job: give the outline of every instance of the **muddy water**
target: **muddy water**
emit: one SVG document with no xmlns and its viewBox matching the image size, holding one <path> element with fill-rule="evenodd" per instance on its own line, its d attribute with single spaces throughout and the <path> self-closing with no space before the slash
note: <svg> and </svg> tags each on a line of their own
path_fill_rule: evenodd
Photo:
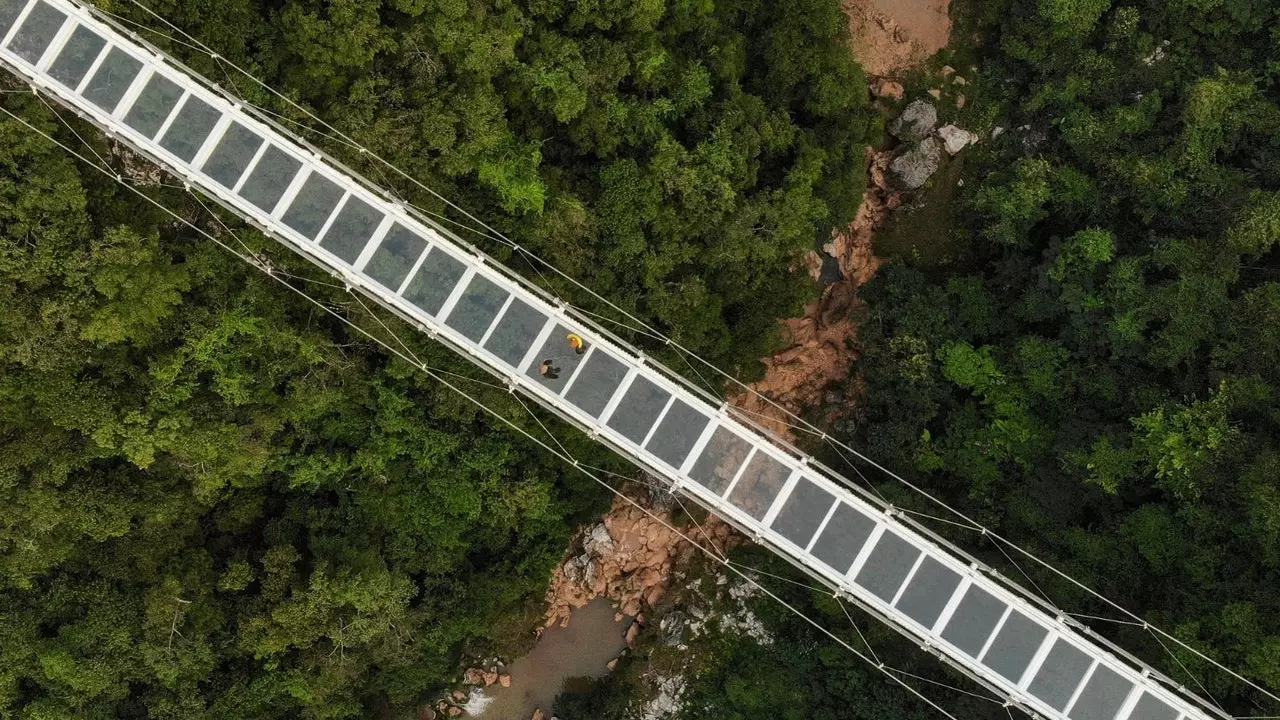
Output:
<svg viewBox="0 0 1280 720">
<path fill-rule="evenodd" d="M 597 599 L 573 612 L 570 624 L 565 628 L 555 627 L 547 629 L 531 652 L 508 665 L 505 671 L 511 675 L 513 681 L 508 689 L 498 685 L 474 690 L 469 704 L 467 716 L 487 720 L 528 720 L 536 709 L 541 708 L 550 717 L 554 698 L 563 691 L 574 689 L 575 680 L 604 676 L 607 672 L 606 663 L 619 655 L 625 646 L 624 634 L 631 620 L 614 621 L 615 611 L 606 599 Z"/>
</svg>

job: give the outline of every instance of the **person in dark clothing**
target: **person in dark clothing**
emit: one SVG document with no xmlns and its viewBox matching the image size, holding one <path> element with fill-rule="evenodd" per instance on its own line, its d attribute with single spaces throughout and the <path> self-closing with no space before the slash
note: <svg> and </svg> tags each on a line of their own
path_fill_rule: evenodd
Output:
<svg viewBox="0 0 1280 720">
<path fill-rule="evenodd" d="M 552 380 L 558 379 L 559 375 L 559 368 L 554 366 L 551 359 L 543 359 L 539 365 L 539 374 L 545 378 Z"/>
</svg>

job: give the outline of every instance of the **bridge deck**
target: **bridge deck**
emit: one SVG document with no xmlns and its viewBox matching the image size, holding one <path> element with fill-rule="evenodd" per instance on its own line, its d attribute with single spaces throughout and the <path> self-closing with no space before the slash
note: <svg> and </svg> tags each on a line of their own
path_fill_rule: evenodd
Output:
<svg viewBox="0 0 1280 720">
<path fill-rule="evenodd" d="M 1202 720 L 1211 716 L 1193 697 L 1176 692 L 1131 658 L 1106 647 L 889 509 L 847 489 L 848 483 L 694 391 L 682 380 L 559 305 L 529 284 L 428 222 L 287 132 L 265 121 L 171 59 L 118 29 L 90 8 L 62 0 L 0 0 L 0 63 L 309 259 L 436 336 L 529 396 L 558 412 L 757 538 L 761 542 L 1022 707 L 1046 717 L 1076 720 Z M 571 332 L 585 339 L 585 353 L 577 354 L 567 343 Z M 537 366 L 551 358 L 559 373 L 543 376 Z"/>
</svg>

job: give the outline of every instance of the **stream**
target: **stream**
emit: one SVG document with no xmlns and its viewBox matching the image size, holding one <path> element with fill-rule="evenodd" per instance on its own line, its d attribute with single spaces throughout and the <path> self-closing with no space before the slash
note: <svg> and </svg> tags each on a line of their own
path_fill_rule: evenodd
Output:
<svg viewBox="0 0 1280 720">
<path fill-rule="evenodd" d="M 575 690 L 587 679 L 600 677 L 608 673 L 607 663 L 618 656 L 626 646 L 623 635 L 631 622 L 630 617 L 615 623 L 615 610 L 607 599 L 598 598 L 573 612 L 569 627 L 548 627 L 531 652 L 507 665 L 504 671 L 512 677 L 511 687 L 505 688 L 498 685 L 474 689 L 466 708 L 466 716 L 486 720 L 528 720 L 539 707 L 550 717 L 554 698 L 562 692 Z"/>
</svg>

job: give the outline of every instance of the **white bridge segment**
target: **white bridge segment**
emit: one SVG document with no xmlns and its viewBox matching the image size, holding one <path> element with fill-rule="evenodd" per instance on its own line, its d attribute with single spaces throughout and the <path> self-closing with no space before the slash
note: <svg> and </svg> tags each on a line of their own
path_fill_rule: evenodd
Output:
<svg viewBox="0 0 1280 720">
<path fill-rule="evenodd" d="M 287 132 L 260 118 L 179 64 L 86 7 L 64 0 L 0 0 L 0 61 L 13 72 L 306 257 L 645 467 L 831 587 L 1022 708 L 1048 718 L 1078 720 L 1206 720 L 1219 714 L 1135 659 L 1039 602 L 894 510 L 848 490 L 843 479 L 691 388 L 685 382 L 459 241 Z M 550 357 L 560 370 L 557 380 L 540 377 L 536 365 Z M 584 337 L 589 350 L 577 356 L 565 340 L 571 331 Z"/>
</svg>

